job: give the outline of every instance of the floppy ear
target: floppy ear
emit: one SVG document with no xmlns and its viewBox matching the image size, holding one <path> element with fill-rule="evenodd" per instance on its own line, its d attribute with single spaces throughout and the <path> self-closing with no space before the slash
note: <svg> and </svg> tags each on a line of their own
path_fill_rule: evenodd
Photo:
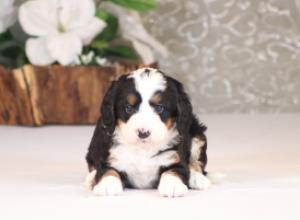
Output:
<svg viewBox="0 0 300 220">
<path fill-rule="evenodd" d="M 192 112 L 192 107 L 188 96 L 185 92 L 181 83 L 176 80 L 173 79 L 173 84 L 175 88 L 176 99 L 177 103 L 177 117 L 176 121 L 177 127 L 178 130 L 180 135 L 184 137 L 189 133 L 190 125 L 191 127 L 193 113 Z"/>
<path fill-rule="evenodd" d="M 110 134 L 114 131 L 115 127 L 116 118 L 115 115 L 115 105 L 116 95 L 117 85 L 117 81 L 113 81 L 110 87 L 106 93 L 103 99 L 103 101 L 101 107 L 101 126 L 105 129 L 107 129 Z"/>
<path fill-rule="evenodd" d="M 170 85 L 176 97 L 177 112 L 176 125 L 178 131 L 180 136 L 181 141 L 178 149 L 181 156 L 187 161 L 188 161 L 189 156 L 189 152 L 188 150 L 191 144 L 190 141 L 190 129 L 192 122 L 193 115 L 192 111 L 192 107 L 187 94 L 185 92 L 181 83 L 176 80 L 172 78 L 169 78 Z"/>
<path fill-rule="evenodd" d="M 106 93 L 103 99 L 101 107 L 101 115 L 97 122 L 96 128 L 95 128 L 93 136 L 89 146 L 88 153 L 86 156 L 87 163 L 90 171 L 97 169 L 96 183 L 99 179 L 99 175 L 106 169 L 106 160 L 109 154 L 109 149 L 112 144 L 112 135 L 114 131 L 115 127 L 115 116 L 114 105 L 116 97 L 117 83 L 118 82 L 114 81 Z"/>
</svg>

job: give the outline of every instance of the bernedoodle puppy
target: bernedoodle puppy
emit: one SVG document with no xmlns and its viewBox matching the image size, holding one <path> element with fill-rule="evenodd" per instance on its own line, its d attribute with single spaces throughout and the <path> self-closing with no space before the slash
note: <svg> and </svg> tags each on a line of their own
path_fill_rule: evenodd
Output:
<svg viewBox="0 0 300 220">
<path fill-rule="evenodd" d="M 211 183 L 206 176 L 205 167 L 207 163 L 207 142 L 205 134 L 206 127 L 200 123 L 193 113 L 191 104 L 187 95 L 184 91 L 182 84 L 158 70 L 150 68 L 142 68 L 121 77 L 111 85 L 104 98 L 101 109 L 101 116 L 98 121 L 86 157 L 90 174 L 86 177 L 86 185 L 97 195 L 105 196 L 122 194 L 124 188 L 136 188 L 140 189 L 157 188 L 161 196 L 176 197 L 186 195 L 188 188 L 201 190 L 209 187 Z"/>
</svg>

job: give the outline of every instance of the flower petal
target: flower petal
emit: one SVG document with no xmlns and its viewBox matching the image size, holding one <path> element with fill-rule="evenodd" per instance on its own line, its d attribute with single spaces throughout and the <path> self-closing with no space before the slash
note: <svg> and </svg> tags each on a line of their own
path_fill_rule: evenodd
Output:
<svg viewBox="0 0 300 220">
<path fill-rule="evenodd" d="M 1 18 L 0 16 L 0 33 L 3 33 L 4 32 L 15 23 L 16 19 L 17 18 L 13 15 L 15 14 L 10 14 L 12 15 L 9 15 L 5 17 Z"/>
<path fill-rule="evenodd" d="M 152 47 L 152 49 L 153 49 L 159 53 L 165 58 L 169 56 L 169 52 L 167 48 L 163 45 L 156 39 L 149 34 L 150 35 L 143 37 L 145 38 L 139 39 L 143 42 Z"/>
<path fill-rule="evenodd" d="M 151 36 L 144 26 L 141 18 L 138 12 L 134 11 L 130 11 L 126 16 L 126 14 L 122 15 L 124 16 L 120 23 L 122 32 L 123 32 L 126 38 L 126 36 L 129 38 L 136 39 L 148 45 L 158 52 L 164 57 L 168 57 L 168 51 L 165 46 L 161 44 L 158 40 Z"/>
<path fill-rule="evenodd" d="M 36 65 L 42 65 L 40 66 L 48 65 L 54 62 L 55 61 L 50 55 L 48 50 L 46 46 L 46 39 L 44 38 L 31 38 L 27 40 L 26 45 L 26 54 L 31 64 Z"/>
<path fill-rule="evenodd" d="M 82 40 L 83 44 L 86 45 L 90 44 L 93 39 L 106 27 L 106 23 L 102 20 L 95 17 L 91 19 L 91 20 L 87 25 L 79 29 L 75 29 L 73 32 L 79 36 Z"/>
<path fill-rule="evenodd" d="M 84 26 L 89 23 L 89 22 L 94 16 L 96 11 L 95 4 L 93 0 L 60 0 L 59 20 L 62 26 L 67 30 L 69 30 L 77 28 Z"/>
<path fill-rule="evenodd" d="M 146 65 L 154 63 L 155 60 L 154 57 L 152 50 L 145 44 L 136 40 L 132 39 L 132 42 L 135 49 L 139 55 L 142 59 L 144 64 L 146 64 Z"/>
<path fill-rule="evenodd" d="M 7 28 L 6 24 L 4 24 L 4 23 L 0 21 L 0 34 L 6 31 L 8 27 Z"/>
<path fill-rule="evenodd" d="M 57 14 L 58 0 L 38 0 L 36 1 L 29 1 L 22 4 L 19 10 L 19 17 L 20 23 L 22 27 L 26 33 L 35 36 L 45 36 L 49 34 L 49 33 L 53 33 L 57 32 L 57 17 L 56 19 Z"/>
<path fill-rule="evenodd" d="M 0 33 L 5 32 L 8 28 L 14 24 L 17 18 L 17 11 L 13 4 L 15 2 L 12 0 L 4 0 L 0 1 L 0 9 L 1 7 L 0 16 Z"/>
<path fill-rule="evenodd" d="M 104 2 L 102 5 L 105 9 L 118 16 L 120 24 L 120 28 L 123 36 L 127 39 L 137 40 L 142 42 L 148 45 L 155 50 L 160 53 L 163 57 L 167 57 L 168 55 L 168 51 L 165 46 L 161 44 L 158 40 L 151 36 L 144 26 L 140 15 L 138 12 L 129 10 L 125 10 L 119 6 L 111 3 L 112 2 Z"/>
<path fill-rule="evenodd" d="M 70 33 L 63 33 L 65 34 L 60 34 L 54 35 L 49 37 L 47 41 L 47 46 L 50 53 L 52 57 L 56 60 L 62 65 L 69 65 L 73 63 L 76 60 L 77 56 L 81 54 L 82 50 L 82 43 L 80 38 L 74 34 Z"/>
</svg>

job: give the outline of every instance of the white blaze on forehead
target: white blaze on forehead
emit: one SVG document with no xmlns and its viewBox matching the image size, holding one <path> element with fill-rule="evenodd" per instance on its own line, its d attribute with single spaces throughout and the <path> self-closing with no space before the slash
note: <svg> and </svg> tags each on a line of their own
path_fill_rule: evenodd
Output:
<svg viewBox="0 0 300 220">
<path fill-rule="evenodd" d="M 163 75 L 155 69 L 151 68 L 142 68 L 133 72 L 128 78 L 133 78 L 135 82 L 136 89 L 140 94 L 141 95 L 143 100 L 149 100 L 153 95 L 156 91 L 164 91 L 166 87 L 166 81 Z M 150 71 L 148 73 L 146 69 Z"/>
</svg>

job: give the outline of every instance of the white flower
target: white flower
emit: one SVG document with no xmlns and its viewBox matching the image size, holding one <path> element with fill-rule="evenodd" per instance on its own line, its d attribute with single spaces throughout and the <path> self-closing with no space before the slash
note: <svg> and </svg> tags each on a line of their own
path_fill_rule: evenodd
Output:
<svg viewBox="0 0 300 220">
<path fill-rule="evenodd" d="M 73 65 L 87 65 L 91 63 L 95 57 L 95 53 L 92 51 L 91 51 L 87 54 L 83 54 L 77 57 L 74 62 Z"/>
<path fill-rule="evenodd" d="M 100 57 L 95 55 L 96 54 L 92 51 L 88 52 L 90 53 L 84 54 L 83 54 L 77 57 L 72 65 L 88 65 L 92 63 L 94 60 L 98 65 L 103 66 L 104 66 L 108 64 L 108 60 L 105 58 Z"/>
<path fill-rule="evenodd" d="M 38 37 L 28 39 L 26 43 L 26 53 L 31 63 L 35 65 L 48 65 L 56 61 L 63 65 L 71 65 L 81 53 L 83 45 L 87 45 L 90 44 L 94 37 L 104 29 L 106 25 L 105 22 L 95 17 L 95 3 L 91 0 L 32 0 L 26 2 L 20 7 L 19 14 L 19 19 L 22 27 L 27 34 Z"/>
<path fill-rule="evenodd" d="M 83 64 L 90 64 L 92 61 L 95 55 L 96 54 L 92 51 L 91 50 L 88 54 L 84 55 L 81 56 L 81 57 Z"/>
<path fill-rule="evenodd" d="M 122 34 L 124 38 L 129 40 L 132 42 L 135 49 L 138 53 L 142 59 L 145 64 L 152 64 L 155 60 L 153 53 L 153 49 L 160 53 L 164 57 L 168 56 L 168 52 L 166 48 L 157 40 L 149 34 L 143 25 L 142 20 L 138 12 L 124 9 L 116 5 L 109 2 L 104 2 L 101 6 L 117 16 L 119 19 L 120 27 Z"/>
<path fill-rule="evenodd" d="M 2 33 L 6 31 L 9 27 L 15 23 L 17 15 L 17 11 L 15 7 L 14 6 L 14 0 L 0 0 L 0 33 Z"/>
<path fill-rule="evenodd" d="M 104 66 L 108 64 L 108 60 L 105 58 L 96 57 L 96 63 L 101 66 Z"/>
</svg>

